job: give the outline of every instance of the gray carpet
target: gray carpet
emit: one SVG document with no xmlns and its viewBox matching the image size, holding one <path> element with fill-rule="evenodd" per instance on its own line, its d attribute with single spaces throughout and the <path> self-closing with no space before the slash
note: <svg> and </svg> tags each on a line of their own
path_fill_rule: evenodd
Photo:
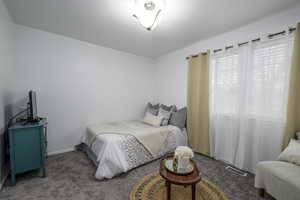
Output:
<svg viewBox="0 0 300 200">
<path fill-rule="evenodd" d="M 21 175 L 17 177 L 17 186 L 10 187 L 8 180 L 0 193 L 1 200 L 51 200 L 127 200 L 131 189 L 143 176 L 159 169 L 159 161 L 155 161 L 114 178 L 110 180 L 98 181 L 93 177 L 96 169 L 90 160 L 81 152 L 72 152 L 49 157 L 47 161 L 47 178 L 40 178 L 38 172 L 32 172 Z M 195 158 L 199 168 L 203 175 L 216 184 L 224 191 L 231 200 L 260 200 L 256 190 L 253 186 L 254 179 L 253 175 L 246 177 L 237 176 L 225 170 L 223 163 L 213 160 L 197 154 Z"/>
</svg>

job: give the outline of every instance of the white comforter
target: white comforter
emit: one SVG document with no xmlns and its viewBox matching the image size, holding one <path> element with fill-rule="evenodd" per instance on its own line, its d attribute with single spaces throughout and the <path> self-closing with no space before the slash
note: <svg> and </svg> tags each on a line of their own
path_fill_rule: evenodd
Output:
<svg viewBox="0 0 300 200">
<path fill-rule="evenodd" d="M 96 138 L 100 135 L 107 134 L 130 135 L 134 136 L 152 155 L 156 155 L 159 151 L 165 140 L 167 136 L 170 132 L 170 130 L 167 126 L 155 127 L 151 125 L 144 123 L 140 121 L 123 121 L 119 122 L 104 123 L 92 125 L 88 127 L 86 135 L 87 137 L 85 141 L 88 142 L 88 146 L 91 146 Z"/>
<path fill-rule="evenodd" d="M 128 135 L 112 134 L 101 134 L 97 136 L 93 143 L 89 146 L 93 152 L 97 157 L 98 167 L 95 175 L 96 179 L 111 178 L 120 173 L 129 171 L 129 170 L 153 160 L 173 151 L 174 151 L 177 146 L 182 146 L 187 144 L 187 139 L 186 130 L 182 131 L 177 127 L 169 125 L 167 128 L 169 132 L 165 140 L 162 144 L 158 152 L 154 156 L 133 136 L 129 134 Z M 89 145 L 89 141 L 87 136 L 89 132 L 82 137 L 82 142 Z M 155 137 L 155 133 L 153 133 L 153 137 Z M 158 135 L 159 133 L 159 127 L 158 129 Z M 92 131 L 89 128 L 88 131 Z M 160 138 L 159 136 L 156 138 Z"/>
</svg>

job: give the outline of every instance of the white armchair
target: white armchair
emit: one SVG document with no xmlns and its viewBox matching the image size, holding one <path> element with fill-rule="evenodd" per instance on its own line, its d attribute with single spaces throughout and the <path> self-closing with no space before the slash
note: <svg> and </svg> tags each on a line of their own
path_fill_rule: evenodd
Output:
<svg viewBox="0 0 300 200">
<path fill-rule="evenodd" d="M 267 193 L 278 200 L 300 200 L 300 166 L 289 162 L 281 161 L 264 161 L 257 164 L 255 179 L 255 187 L 259 189 L 260 196 L 264 197 L 266 192 Z M 300 132 L 298 132 L 297 136 L 300 140 Z"/>
<path fill-rule="evenodd" d="M 266 192 L 278 200 L 300 200 L 300 166 L 286 162 L 278 161 L 265 161 L 263 162 L 259 162 L 257 166 L 255 178 L 255 187 L 259 189 L 260 196 L 264 197 L 265 193 Z"/>
</svg>

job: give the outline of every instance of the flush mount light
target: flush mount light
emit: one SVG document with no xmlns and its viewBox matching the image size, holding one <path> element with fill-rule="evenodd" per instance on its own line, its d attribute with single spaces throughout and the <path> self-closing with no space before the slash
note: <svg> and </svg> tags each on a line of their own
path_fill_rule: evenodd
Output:
<svg viewBox="0 0 300 200">
<path fill-rule="evenodd" d="M 152 30 L 160 23 L 165 6 L 165 0 L 134 0 L 134 12 L 133 16 L 138 20 L 140 24 L 148 30 L 150 31 Z"/>
</svg>

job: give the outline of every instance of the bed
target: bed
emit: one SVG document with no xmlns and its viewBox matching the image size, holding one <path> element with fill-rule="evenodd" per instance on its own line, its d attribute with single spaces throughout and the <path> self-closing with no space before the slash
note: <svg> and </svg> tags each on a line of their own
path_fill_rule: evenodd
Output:
<svg viewBox="0 0 300 200">
<path fill-rule="evenodd" d="M 124 122 L 105 123 L 95 124 L 88 127 L 86 133 L 83 135 L 82 140 L 81 149 L 84 151 L 97 167 L 95 178 L 101 180 L 105 178 L 110 179 L 117 175 L 128 171 L 134 168 L 159 158 L 174 151 L 177 146 L 185 146 L 187 143 L 187 136 L 185 128 L 182 130 L 175 126 L 171 125 L 160 127 L 156 127 L 146 124 L 141 121 L 122 121 Z"/>
</svg>

